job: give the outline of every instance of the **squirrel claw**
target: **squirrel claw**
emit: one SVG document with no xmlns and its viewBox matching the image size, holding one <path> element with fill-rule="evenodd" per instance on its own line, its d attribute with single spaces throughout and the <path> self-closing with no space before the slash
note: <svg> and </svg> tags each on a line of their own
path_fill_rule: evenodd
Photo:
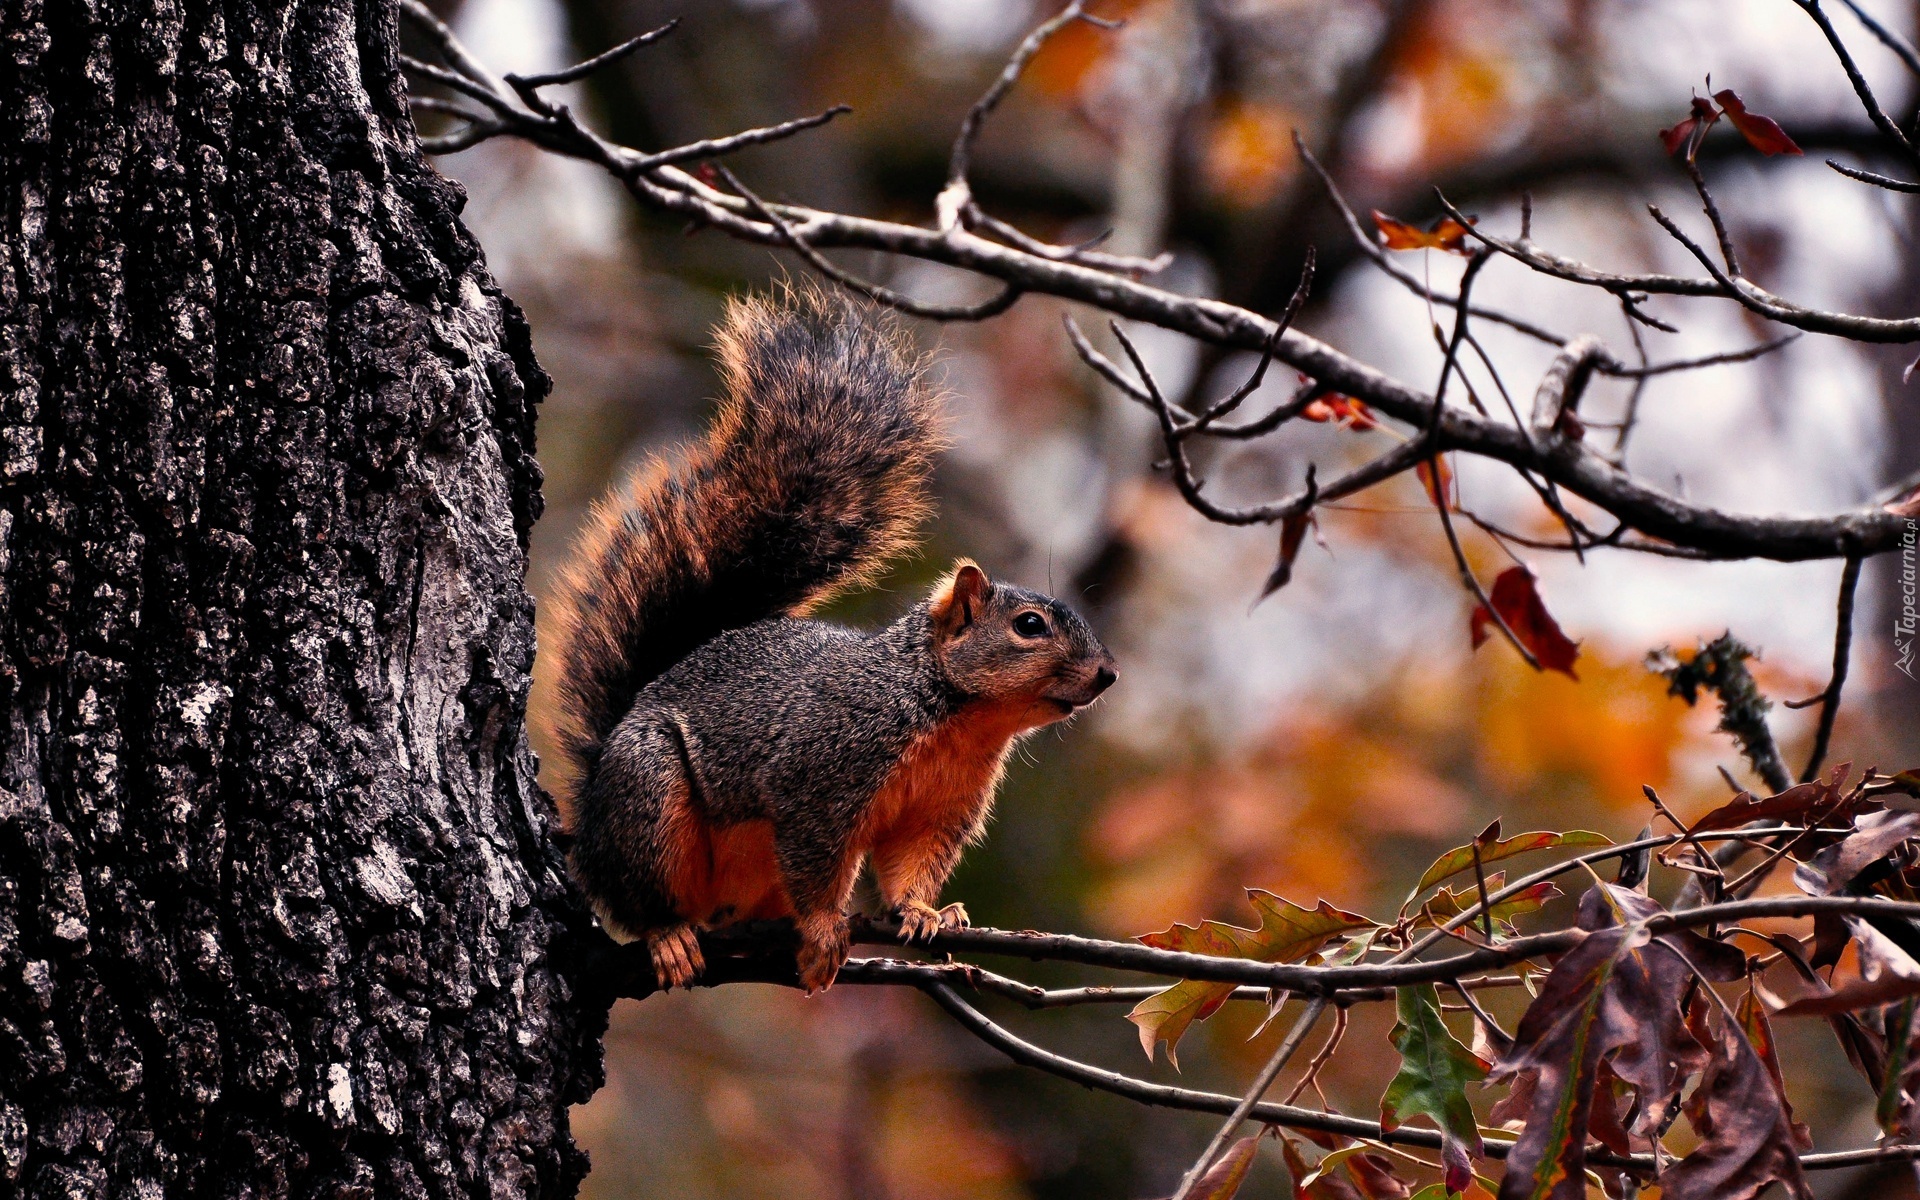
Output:
<svg viewBox="0 0 1920 1200">
<path fill-rule="evenodd" d="M 796 958 L 798 980 L 805 993 L 810 996 L 831 986 L 850 954 L 850 936 L 845 919 L 841 917 L 834 920 L 819 922 L 803 922 L 801 943 Z"/>
<path fill-rule="evenodd" d="M 661 989 L 688 988 L 696 977 L 705 971 L 705 963 L 692 925 L 685 923 L 665 929 L 652 931 L 646 937 L 657 981 Z"/>
<path fill-rule="evenodd" d="M 969 928 L 970 921 L 964 905 L 956 902 L 937 909 L 921 902 L 912 902 L 902 907 L 900 914 L 902 943 L 929 942 L 940 932 Z"/>
</svg>

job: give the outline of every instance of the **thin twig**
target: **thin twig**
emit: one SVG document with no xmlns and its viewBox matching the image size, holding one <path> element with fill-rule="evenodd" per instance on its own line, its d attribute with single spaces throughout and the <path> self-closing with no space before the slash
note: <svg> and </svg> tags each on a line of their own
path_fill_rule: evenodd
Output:
<svg viewBox="0 0 1920 1200">
<path fill-rule="evenodd" d="M 1306 1008 L 1214 1137 L 1183 1178 L 1172 1200 L 1187 1200 L 1195 1184 L 1220 1154 L 1256 1105 L 1260 1102 L 1326 1007 L 1325 997 L 1316 997 L 1308 1002 Z"/>
<path fill-rule="evenodd" d="M 811 246 L 786 222 L 749 189 L 727 167 L 721 166 L 717 170 L 732 188 L 749 202 L 756 215 L 779 230 L 789 246 L 820 274 L 870 299 L 918 317 L 946 321 L 979 321 L 1007 311 L 1022 296 L 1022 289 L 1008 283 L 999 294 L 989 300 L 973 305 L 940 305 L 921 302 L 893 289 L 863 280 L 838 268 Z"/>
<path fill-rule="evenodd" d="M 1349 1024 L 1348 1010 L 1343 1006 L 1336 1010 L 1334 1025 L 1325 1042 L 1309 1062 L 1301 1077 L 1282 1102 L 1291 1105 L 1308 1085 L 1318 1086 L 1317 1081 L 1321 1070 L 1330 1059 L 1341 1043 Z M 1501 978 L 1512 986 L 1519 986 L 1521 982 L 1517 977 L 1503 976 Z"/>
<path fill-rule="evenodd" d="M 639 49 L 658 41 L 671 34 L 679 26 L 681 18 L 675 17 L 661 26 L 623 42 L 605 51 L 559 71 L 526 76 L 508 75 L 503 78 L 524 96 L 529 92 L 544 87 L 575 82 L 630 55 Z"/>
<path fill-rule="evenodd" d="M 1920 160 L 1920 151 L 1882 108 L 1837 31 L 1817 0 L 1796 0 L 1797 4 L 1817 23 L 1843 67 L 1863 108 L 1875 125 L 1888 140 L 1915 159 Z"/>
<path fill-rule="evenodd" d="M 1684 159 L 1684 165 L 1702 202 L 1703 207 L 1717 238 L 1728 274 L 1734 276 L 1742 276 L 1743 272 L 1729 232 L 1697 163 L 1691 157 Z"/>
<path fill-rule="evenodd" d="M 1799 339 L 1800 334 L 1795 331 L 1745 349 L 1655 364 L 1628 366 L 1606 359 L 1596 361 L 1595 368 L 1598 372 L 1615 378 L 1644 379 L 1667 374 L 1694 370 L 1717 365 L 1742 363 L 1757 359 L 1784 347 Z"/>
<path fill-rule="evenodd" d="M 1859 21 L 1885 46 L 1897 55 L 1910 72 L 1920 76 L 1920 55 L 1911 43 L 1890 29 L 1864 9 L 1856 0 L 1842 0 L 1842 2 Z"/>
<path fill-rule="evenodd" d="M 1293 135 L 1296 152 L 1323 185 L 1361 251 L 1387 275 L 1417 296 L 1444 307 L 1458 307 L 1460 296 L 1437 293 L 1391 259 L 1390 254 L 1370 236 L 1328 172 L 1308 148 L 1296 129 Z M 1506 326 L 1535 339 L 1554 345 L 1564 344 L 1564 338 L 1542 327 L 1510 314 L 1486 308 L 1472 309 L 1473 315 Z"/>
<path fill-rule="evenodd" d="M 1837 605 L 1835 643 L 1830 681 L 1822 696 L 1821 714 L 1812 751 L 1800 778 L 1803 783 L 1814 779 L 1827 753 L 1849 667 L 1855 595 L 1863 560 L 1856 556 L 1848 558 L 1842 574 Z"/>
<path fill-rule="evenodd" d="M 1846 176 L 1888 190 L 1903 193 L 1920 193 L 1920 182 L 1907 181 L 1848 166 L 1831 159 L 1826 160 L 1829 167 Z"/>
</svg>

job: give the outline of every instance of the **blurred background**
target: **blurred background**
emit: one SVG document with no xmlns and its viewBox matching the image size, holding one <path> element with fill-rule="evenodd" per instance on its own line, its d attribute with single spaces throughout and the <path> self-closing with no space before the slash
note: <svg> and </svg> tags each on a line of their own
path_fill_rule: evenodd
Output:
<svg viewBox="0 0 1920 1200">
<path fill-rule="evenodd" d="M 1120 656 L 1122 683 L 1096 711 L 1030 742 L 1010 771 L 989 843 L 969 855 L 949 891 L 983 924 L 1125 937 L 1211 916 L 1248 924 L 1244 886 L 1388 917 L 1427 861 L 1501 815 L 1508 830 L 1586 828 L 1624 839 L 1649 820 L 1642 783 L 1691 816 L 1728 795 L 1716 767 L 1750 778 L 1711 713 L 1668 698 L 1644 656 L 1731 631 L 1763 651 L 1755 671 L 1777 701 L 1815 694 L 1827 681 L 1840 563 L 1699 565 L 1614 551 L 1530 557 L 1547 604 L 1581 646 L 1577 680 L 1532 672 L 1498 639 L 1473 653 L 1463 593 L 1431 507 L 1406 478 L 1327 511 L 1285 590 L 1254 604 L 1275 555 L 1276 531 L 1209 526 L 1153 471 L 1154 423 L 1078 363 L 1061 331 L 1062 301 L 1035 296 L 981 326 L 916 326 L 950 391 L 955 437 L 925 553 L 837 615 L 876 623 L 903 609 L 955 554 L 974 555 L 996 575 L 1071 597 Z M 975 156 L 974 188 L 991 213 L 1056 242 L 1112 231 L 1111 249 L 1174 255 L 1163 285 L 1276 313 L 1314 245 L 1321 275 L 1301 326 L 1390 374 L 1429 389 L 1440 366 L 1425 305 L 1364 260 L 1289 140 L 1297 128 L 1356 206 L 1425 222 L 1435 187 L 1509 236 L 1530 191 L 1536 241 L 1615 270 L 1695 270 L 1644 213 L 1648 200 L 1702 228 L 1691 189 L 1654 134 L 1685 116 L 1690 91 L 1732 87 L 1806 147 L 1805 159 L 1761 160 L 1722 124 L 1701 156 L 1752 275 L 1799 302 L 1881 315 L 1920 311 L 1915 201 L 1839 178 L 1824 157 L 1875 167 L 1871 129 L 1813 24 L 1788 0 L 1100 0 L 1094 12 L 1128 19 L 1118 34 L 1077 24 L 1051 42 L 989 125 Z M 842 986 L 819 998 L 744 986 L 620 1003 L 608 1039 L 608 1084 L 574 1119 L 595 1163 L 585 1196 L 935 1198 L 1167 1195 L 1216 1119 L 1145 1109 L 1007 1064 L 913 993 Z M 958 120 L 1052 0 L 471 0 L 440 5 L 478 56 L 498 70 L 550 70 L 679 16 L 679 32 L 563 97 L 615 140 L 655 149 L 851 103 L 855 111 L 821 130 L 732 160 L 761 195 L 896 220 L 927 221 Z M 505 287 L 525 307 L 554 390 L 539 419 L 548 513 L 535 532 L 532 589 L 541 596 L 587 505 L 625 470 L 699 430 L 716 389 L 707 340 L 727 295 L 805 270 L 779 254 L 644 214 L 599 173 L 496 141 L 440 161 L 470 192 L 466 216 Z M 1861 503 L 1920 465 L 1920 395 L 1899 381 L 1906 356 L 1811 336 L 1757 362 L 1653 380 L 1626 461 L 1648 481 L 1738 510 L 1816 512 Z M 1234 1005 L 1186 1037 L 1180 1068 L 1145 1061 L 1121 1006 L 1027 1014 L 987 1000 L 988 1012 L 1051 1049 L 1155 1079 L 1239 1092 L 1287 1022 L 1254 1036 L 1261 1006 Z M 1893 669 L 1891 563 L 1880 559 L 1863 577 L 1851 678 L 1831 760 L 1898 769 L 1920 763 L 1920 688 Z M 1230 501 L 1268 498 L 1379 452 L 1388 434 L 1301 423 L 1206 461 L 1209 490 Z M 1823 1030 L 1783 1025 L 1790 1098 L 1825 1150 L 1872 1141 L 1871 1096 Z M 1613 300 L 1495 260 L 1475 298 L 1632 355 L 1633 340 Z M 1736 349 L 1778 334 L 1724 301 L 1653 302 L 1681 333 L 1642 332 L 1656 361 Z M 1397 1061 L 1378 1005 L 1363 1007 L 1324 1083 L 1329 1104 L 1370 1116 Z M 1134 331 L 1164 386 L 1192 401 L 1232 389 L 1253 364 L 1148 327 Z M 1483 515 L 1544 537 L 1558 531 L 1502 468 L 1458 462 L 1462 501 Z M 842 263 L 926 299 L 973 300 L 987 287 L 939 268 L 847 255 Z M 1834 16 L 1890 111 L 1911 115 L 1914 79 L 1838 6 Z M 1523 404 L 1551 350 L 1484 321 L 1476 330 Z M 1809 749 L 1814 712 L 1774 709 L 1774 729 L 1796 770 Z M 1822 1195 L 1901 1195 L 1907 1179 L 1826 1176 Z M 1450 289 L 1461 260 L 1416 251 L 1399 264 Z M 1603 379 L 1588 401 L 1602 438 L 1630 389 Z M 1288 1194 L 1270 1142 L 1245 1195 Z M 1492 540 L 1468 530 L 1468 553 L 1485 579 L 1508 564 Z M 1866 8 L 1910 36 L 1915 5 L 1877 0 Z M 1278 369 L 1248 411 L 1276 402 L 1297 380 Z M 1016 963 L 1036 983 L 1069 976 Z"/>
</svg>

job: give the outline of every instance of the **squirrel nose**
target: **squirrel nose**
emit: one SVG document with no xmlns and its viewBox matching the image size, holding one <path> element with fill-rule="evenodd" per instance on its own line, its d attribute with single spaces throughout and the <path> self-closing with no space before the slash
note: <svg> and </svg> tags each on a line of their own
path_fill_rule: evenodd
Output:
<svg viewBox="0 0 1920 1200">
<path fill-rule="evenodd" d="M 1096 695 L 1103 692 L 1117 680 L 1117 674 L 1111 667 L 1103 666 L 1096 672 L 1093 681 L 1093 690 Z"/>
</svg>

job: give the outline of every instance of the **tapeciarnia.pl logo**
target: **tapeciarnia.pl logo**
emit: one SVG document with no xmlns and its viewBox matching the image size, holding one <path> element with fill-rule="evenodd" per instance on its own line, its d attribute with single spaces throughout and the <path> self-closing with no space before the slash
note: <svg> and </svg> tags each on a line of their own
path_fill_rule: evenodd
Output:
<svg viewBox="0 0 1920 1200">
<path fill-rule="evenodd" d="M 1901 567 L 1899 576 L 1901 605 L 1894 623 L 1895 667 L 1911 679 L 1915 679 L 1916 630 L 1920 625 L 1920 615 L 1916 611 L 1916 542 L 1920 535 L 1920 519 L 1908 518 L 1901 544 Z"/>
</svg>

